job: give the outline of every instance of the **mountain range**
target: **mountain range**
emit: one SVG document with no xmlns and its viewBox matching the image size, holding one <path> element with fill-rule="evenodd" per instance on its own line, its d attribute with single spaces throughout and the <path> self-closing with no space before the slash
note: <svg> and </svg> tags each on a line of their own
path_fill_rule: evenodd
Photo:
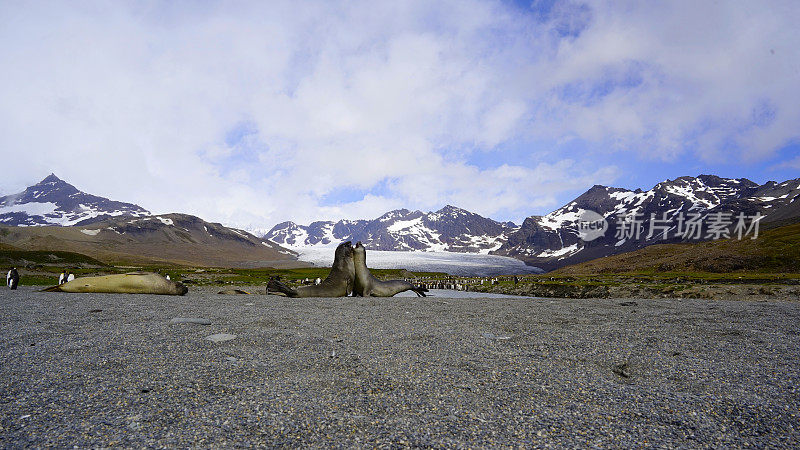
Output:
<svg viewBox="0 0 800 450">
<path fill-rule="evenodd" d="M 488 253 L 499 248 L 518 227 L 510 222 L 498 222 L 453 206 L 448 205 L 437 211 L 426 213 L 404 209 L 390 211 L 373 220 L 358 220 L 322 221 L 314 222 L 307 226 L 299 225 L 293 222 L 283 222 L 272 228 L 264 237 L 279 244 L 293 248 L 301 248 L 320 245 L 325 246 L 346 240 L 361 241 L 368 248 L 376 250 L 399 251 L 444 251 L 470 253 Z"/>
<path fill-rule="evenodd" d="M 800 179 L 759 184 L 744 178 L 732 179 L 709 175 L 695 177 L 686 176 L 662 182 L 646 191 L 596 185 L 562 207 L 544 216 L 529 216 L 520 227 L 510 222 L 498 222 L 449 205 L 438 211 L 426 213 L 402 209 L 389 212 L 374 220 L 347 220 L 314 222 L 306 226 L 290 222 L 278 224 L 265 234 L 266 238 L 295 250 L 326 245 L 344 240 L 363 241 L 368 248 L 380 250 L 408 250 L 486 253 L 517 258 L 531 265 L 550 270 L 576 263 L 635 250 L 654 244 L 708 240 L 710 220 L 715 217 L 731 222 L 726 228 L 728 236 L 735 230 L 738 214 L 745 214 L 748 229 L 757 213 L 765 217 L 759 220 L 759 227 L 800 219 Z M 587 211 L 597 213 L 597 217 L 606 221 L 607 230 L 597 239 L 585 240 L 580 236 L 579 225 Z M 680 236 L 677 229 L 691 218 L 701 225 L 696 228 L 699 232 L 686 237 Z M 640 231 L 619 235 L 619 222 L 631 217 L 635 218 L 632 224 Z M 650 233 L 651 224 L 656 232 Z"/>
<path fill-rule="evenodd" d="M 200 218 L 185 214 L 154 215 L 138 205 L 115 201 L 85 193 L 52 174 L 40 182 L 17 194 L 0 197 L 0 242 L 21 250 L 67 251 L 90 255 L 94 258 L 111 263 L 167 263 L 194 266 L 249 267 L 279 267 L 296 266 L 297 254 L 274 243 L 241 230 L 205 221 Z"/>
<path fill-rule="evenodd" d="M 759 221 L 759 227 L 793 222 L 800 219 L 800 178 L 779 183 L 771 182 L 760 185 L 744 178 L 731 179 L 708 175 L 695 177 L 683 177 L 659 183 L 648 191 L 624 189 L 597 185 L 562 207 L 546 215 L 528 217 L 521 226 L 494 254 L 514 257 L 536 266 L 549 270 L 606 256 L 628 252 L 655 244 L 702 241 L 725 236 L 712 233 L 710 226 L 715 220 L 724 225 L 728 236 L 734 236 L 740 213 L 746 217 L 744 223 L 749 230 L 756 213 L 765 217 Z M 579 224 L 587 211 L 593 211 L 607 221 L 608 229 L 601 237 L 586 241 L 579 234 Z M 687 236 L 678 233 L 688 230 L 686 222 L 693 217 L 700 226 Z M 619 233 L 620 228 L 627 231 L 633 228 L 640 230 L 636 233 Z M 635 227 L 619 224 L 626 221 Z M 752 228 L 749 237 L 755 232 Z M 651 226 L 655 232 L 650 234 Z"/>
<path fill-rule="evenodd" d="M 249 261 L 290 261 L 296 259 L 296 252 L 308 248 L 333 246 L 344 240 L 362 241 L 368 249 L 395 251 L 443 251 L 467 253 L 485 253 L 512 257 L 547 270 L 611 255 L 629 252 L 655 244 L 701 241 L 714 238 L 710 223 L 724 217 L 726 227 L 722 237 L 736 233 L 737 218 L 743 214 L 752 235 L 753 216 L 762 215 L 759 226 L 767 227 L 800 221 L 800 179 L 759 184 L 744 178 L 734 179 L 705 175 L 665 180 L 646 191 L 596 185 L 562 207 L 544 216 L 529 216 L 521 225 L 493 220 L 451 205 L 427 213 L 402 209 L 388 212 L 375 219 L 320 221 L 305 225 L 289 222 L 280 223 L 260 237 L 184 214 L 154 215 L 138 205 L 114 201 L 82 192 L 52 174 L 47 178 L 17 194 L 0 197 L 0 220 L 2 241 L 23 248 L 68 246 L 65 250 L 98 252 L 120 257 L 128 252 L 156 259 L 168 254 L 171 260 L 194 254 L 181 260 L 199 264 L 247 266 Z M 581 234 L 589 211 L 606 226 L 605 232 L 590 239 Z M 691 218 L 701 225 L 694 234 L 682 234 Z M 75 231 L 57 231 L 59 227 Z"/>
</svg>

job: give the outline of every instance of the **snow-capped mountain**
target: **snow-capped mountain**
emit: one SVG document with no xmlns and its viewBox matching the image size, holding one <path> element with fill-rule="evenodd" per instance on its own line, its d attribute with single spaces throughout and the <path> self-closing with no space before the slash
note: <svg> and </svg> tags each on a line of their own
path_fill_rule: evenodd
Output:
<svg viewBox="0 0 800 450">
<path fill-rule="evenodd" d="M 346 240 L 359 241 L 372 250 L 402 251 L 445 251 L 467 253 L 485 253 L 500 248 L 510 234 L 517 230 L 517 226 L 509 222 L 504 223 L 495 221 L 456 207 L 449 205 L 435 212 L 410 211 L 405 209 L 390 211 L 374 220 L 362 220 L 318 221 L 306 226 L 290 222 L 284 222 L 273 227 L 264 237 L 284 246 L 297 249 L 318 246 L 326 246 Z"/>
<path fill-rule="evenodd" d="M 260 261 L 294 259 L 296 254 L 282 247 L 300 251 L 336 245 L 343 240 L 362 241 L 371 250 L 400 251 L 442 251 L 510 256 L 548 270 L 609 255 L 631 251 L 653 244 L 706 240 L 721 237 L 752 231 L 752 216 L 763 215 L 760 226 L 773 226 L 800 220 L 800 179 L 759 184 L 746 179 L 731 179 L 708 175 L 667 180 L 646 191 L 596 185 L 568 204 L 544 216 L 529 216 L 521 226 L 496 221 L 449 205 L 435 212 L 393 210 L 373 220 L 341 220 L 337 222 L 315 222 L 306 226 L 290 222 L 279 223 L 259 239 L 244 231 L 208 223 L 190 216 L 154 216 L 138 205 L 114 201 L 82 192 L 52 174 L 47 178 L 17 194 L 0 197 L 0 226 L 61 225 L 75 227 L 77 235 L 94 245 L 103 240 L 114 242 L 123 237 L 164 235 L 169 242 L 181 243 L 175 248 L 186 249 L 185 243 L 199 243 L 194 251 L 210 262 L 218 248 L 230 247 L 231 253 L 225 261 L 233 261 L 235 254 L 243 255 L 240 245 Z M 594 221 L 606 223 L 603 232 L 588 240 L 584 234 L 588 211 L 596 213 Z M 164 245 L 155 240 L 147 239 L 154 249 Z M 62 242 L 78 242 L 72 237 Z"/>
<path fill-rule="evenodd" d="M 40 182 L 17 194 L 0 197 L 0 224 L 3 228 L 2 238 L 3 242 L 25 250 L 61 250 L 82 252 L 102 260 L 115 261 L 152 261 L 231 267 L 262 267 L 289 264 L 297 259 L 297 254 L 274 243 L 244 231 L 205 221 L 199 217 L 183 214 L 154 215 L 135 204 L 120 202 L 82 192 L 52 174 Z"/>
<path fill-rule="evenodd" d="M 764 215 L 759 225 L 800 217 L 800 178 L 781 183 L 769 182 L 761 186 L 747 179 L 730 179 L 709 175 L 695 177 L 682 177 L 660 183 L 648 191 L 624 189 L 597 185 L 566 205 L 544 216 L 533 216 L 526 219 L 518 231 L 510 235 L 506 243 L 493 254 L 515 257 L 535 266 L 551 269 L 608 255 L 630 251 L 652 244 L 705 240 L 722 237 L 737 235 L 737 226 L 745 225 L 741 232 L 748 231 L 756 214 Z M 587 211 L 598 213 L 606 222 L 608 227 L 604 233 L 593 235 L 594 239 L 583 239 L 579 231 L 579 225 L 586 222 Z M 718 224 L 726 233 L 715 232 L 714 223 Z M 739 214 L 744 215 L 740 225 Z M 690 229 L 689 220 L 695 223 Z"/>
<path fill-rule="evenodd" d="M 39 227 L 2 227 L 2 242 L 26 250 L 63 250 L 87 254 L 102 261 L 113 262 L 166 262 L 182 265 L 233 267 L 272 267 L 295 264 L 296 253 L 248 233 L 216 223 L 207 222 L 198 217 L 185 214 L 166 214 L 146 217 L 117 217 L 85 225 L 66 227 L 55 226 Z"/>
<path fill-rule="evenodd" d="M 30 226 L 53 225 L 67 226 L 87 224 L 115 217 L 144 217 L 150 215 L 148 211 L 134 204 L 115 201 L 85 193 L 52 174 L 40 182 L 16 194 L 0 197 L 0 224 L 12 226 Z"/>
</svg>

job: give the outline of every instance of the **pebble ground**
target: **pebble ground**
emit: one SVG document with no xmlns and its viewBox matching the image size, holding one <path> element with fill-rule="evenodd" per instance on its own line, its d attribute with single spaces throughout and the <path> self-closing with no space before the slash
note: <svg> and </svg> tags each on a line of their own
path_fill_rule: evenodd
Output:
<svg viewBox="0 0 800 450">
<path fill-rule="evenodd" d="M 221 295 L 196 289 L 184 297 L 137 295 L 41 293 L 27 286 L 16 291 L 0 290 L 0 447 L 221 447 L 246 446 L 378 447 L 417 446 L 458 447 L 743 447 L 799 447 L 800 438 L 800 303 L 656 299 L 615 300 L 395 298 L 290 299 L 264 295 Z M 212 324 L 173 321 L 174 317 L 208 319 Z"/>
</svg>

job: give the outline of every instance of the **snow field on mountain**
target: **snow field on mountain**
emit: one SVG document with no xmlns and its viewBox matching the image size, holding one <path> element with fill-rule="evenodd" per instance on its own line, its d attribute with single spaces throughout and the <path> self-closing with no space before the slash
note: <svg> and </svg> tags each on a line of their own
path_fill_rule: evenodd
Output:
<svg viewBox="0 0 800 450">
<path fill-rule="evenodd" d="M 54 203 L 50 202 L 44 202 L 40 203 L 36 202 L 30 202 L 32 203 L 6 205 L 0 207 L 0 215 L 3 214 L 19 212 L 27 213 L 29 215 L 41 215 L 54 214 L 58 206 Z"/>
</svg>

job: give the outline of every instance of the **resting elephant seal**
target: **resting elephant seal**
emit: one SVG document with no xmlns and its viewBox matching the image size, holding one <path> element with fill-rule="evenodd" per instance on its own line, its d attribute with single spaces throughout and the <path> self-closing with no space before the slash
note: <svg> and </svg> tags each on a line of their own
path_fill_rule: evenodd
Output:
<svg viewBox="0 0 800 450">
<path fill-rule="evenodd" d="M 382 281 L 374 277 L 369 271 L 366 264 L 366 248 L 358 241 L 353 250 L 353 258 L 355 269 L 355 279 L 353 291 L 354 296 L 373 297 L 391 297 L 398 293 L 405 291 L 410 290 L 416 293 L 418 297 L 425 297 L 426 288 L 422 287 L 417 287 L 406 281 L 402 280 L 396 280 Z"/>
<path fill-rule="evenodd" d="M 351 242 L 347 241 L 337 246 L 333 263 L 330 273 L 320 284 L 316 285 L 300 286 L 295 289 L 290 288 L 277 280 L 270 280 L 267 287 L 267 293 L 273 291 L 291 297 L 341 297 L 349 295 L 353 290 L 353 283 L 355 276 L 355 271 L 353 261 L 353 248 Z"/>
<path fill-rule="evenodd" d="M 184 295 L 188 292 L 188 288 L 180 282 L 171 281 L 156 273 L 140 272 L 90 277 L 82 277 L 66 283 L 43 290 L 47 292 L 97 293 L 122 293 L 145 294 Z"/>
</svg>

